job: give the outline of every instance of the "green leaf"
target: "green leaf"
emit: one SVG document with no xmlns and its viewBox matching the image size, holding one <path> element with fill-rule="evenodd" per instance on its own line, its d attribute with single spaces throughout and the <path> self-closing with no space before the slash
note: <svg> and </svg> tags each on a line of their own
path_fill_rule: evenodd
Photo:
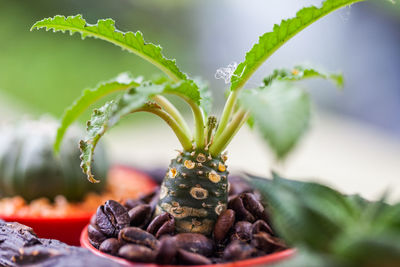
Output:
<svg viewBox="0 0 400 267">
<path fill-rule="evenodd" d="M 175 60 L 168 59 L 163 56 L 161 47 L 144 41 L 142 33 L 139 31 L 135 32 L 121 32 L 115 28 L 115 22 L 111 19 L 98 20 L 97 24 L 89 24 L 83 19 L 81 15 L 71 16 L 67 17 L 58 15 L 52 18 L 46 18 L 37 22 L 32 26 L 31 30 L 35 29 L 46 28 L 47 31 L 51 29 L 55 32 L 60 31 L 64 33 L 68 30 L 71 35 L 77 32 L 81 34 L 82 38 L 91 37 L 105 40 L 139 56 L 153 64 L 164 72 L 175 81 L 183 80 L 187 79 L 187 75 L 181 72 L 178 68 Z"/>
<path fill-rule="evenodd" d="M 81 140 L 79 145 L 81 150 L 81 167 L 83 171 L 87 176 L 89 181 L 94 183 L 98 183 L 99 181 L 94 179 L 91 168 L 91 164 L 93 160 L 93 156 L 94 150 L 98 142 L 101 137 L 106 131 L 110 127 L 109 123 L 109 119 L 114 109 L 114 101 L 108 102 L 100 108 L 94 110 L 90 121 L 87 122 L 87 138 L 85 141 Z"/>
<path fill-rule="evenodd" d="M 292 188 L 284 185 L 274 180 L 269 180 L 258 177 L 251 176 L 249 182 L 253 187 L 258 189 L 271 210 L 271 216 L 274 227 L 278 231 L 279 235 L 283 237 L 285 241 L 292 245 L 303 245 L 321 251 L 328 251 L 331 240 L 336 237 L 341 229 L 340 226 L 310 205 L 310 201 L 304 201 L 308 197 L 307 192 L 300 194 Z"/>
<path fill-rule="evenodd" d="M 323 71 L 319 71 L 313 68 L 306 66 L 298 65 L 291 69 L 275 69 L 271 75 L 267 77 L 263 80 L 265 86 L 270 85 L 273 81 L 277 80 L 284 81 L 298 81 L 311 78 L 320 78 L 330 80 L 335 83 L 338 88 L 343 88 L 344 82 L 343 77 L 341 73 L 328 73 Z"/>
<path fill-rule="evenodd" d="M 84 90 L 81 96 L 73 102 L 74 103 L 65 110 L 61 120 L 61 123 L 58 129 L 54 145 L 54 150 L 57 152 L 59 149 L 64 135 L 67 129 L 88 107 L 97 101 L 105 96 L 118 91 L 126 90 L 130 88 L 138 86 L 140 84 L 142 77 L 134 78 L 128 73 L 122 73 L 115 78 L 105 82 L 99 83 L 96 87 L 92 89 L 88 89 Z"/>
<path fill-rule="evenodd" d="M 242 105 L 250 111 L 257 127 L 261 133 L 262 137 L 268 142 L 271 148 L 275 153 L 278 158 L 282 158 L 286 156 L 289 151 L 293 148 L 307 128 L 309 123 L 311 106 L 309 96 L 306 92 L 300 89 L 293 84 L 288 82 L 273 82 L 270 86 L 263 88 L 248 90 L 241 92 L 240 99 Z"/>
<path fill-rule="evenodd" d="M 186 97 L 198 102 L 200 101 L 200 96 L 196 86 L 193 81 L 188 80 L 176 83 L 154 84 L 147 82 L 143 83 L 137 87 L 132 88 L 128 91 L 119 97 L 116 101 L 108 102 L 101 108 L 94 111 L 91 118 L 87 124 L 87 136 L 85 140 L 80 142 L 81 154 L 81 158 L 82 162 L 81 167 L 91 182 L 96 182 L 91 171 L 91 166 L 94 150 L 99 139 L 104 135 L 106 131 L 119 122 L 121 118 L 129 114 L 139 111 L 144 111 L 145 108 L 149 108 L 162 109 L 156 104 L 150 101 L 153 96 L 161 94 L 174 94 Z"/>
<path fill-rule="evenodd" d="M 269 57 L 285 43 L 306 27 L 333 11 L 345 6 L 358 2 L 365 1 L 363 0 L 325 0 L 320 8 L 313 6 L 304 8 L 297 12 L 296 16 L 293 18 L 281 21 L 280 25 L 275 25 L 272 32 L 265 33 L 264 35 L 260 36 L 259 40 L 246 55 L 245 60 L 238 65 L 231 79 L 231 90 L 235 90 L 242 87 L 247 82 L 251 76 L 263 63 Z"/>
</svg>

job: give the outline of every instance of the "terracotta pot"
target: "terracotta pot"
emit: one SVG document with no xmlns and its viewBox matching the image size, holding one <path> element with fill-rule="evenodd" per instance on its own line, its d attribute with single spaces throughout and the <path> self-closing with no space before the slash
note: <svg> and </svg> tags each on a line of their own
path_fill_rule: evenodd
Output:
<svg viewBox="0 0 400 267">
<path fill-rule="evenodd" d="M 219 264 L 205 265 L 201 265 L 201 267 L 207 266 L 208 267 L 244 267 L 261 266 L 265 266 L 276 263 L 283 260 L 288 259 L 296 253 L 295 249 L 288 249 L 268 255 L 260 257 L 239 261 Z M 81 246 L 88 249 L 93 253 L 99 256 L 105 257 L 125 266 L 137 266 L 139 265 L 145 267 L 182 267 L 182 265 L 160 265 L 154 264 L 136 263 L 114 256 L 101 252 L 97 249 L 91 245 L 88 239 L 87 226 L 83 230 L 80 238 Z M 192 265 L 191 265 L 191 267 L 197 267 Z"/>
<path fill-rule="evenodd" d="M 34 232 L 41 238 L 57 239 L 70 245 L 80 245 L 80 237 L 82 230 L 89 222 L 91 217 L 95 211 L 95 209 L 93 212 L 65 217 L 45 217 L 23 216 L 10 216 L 0 215 L 0 219 L 11 222 L 18 222 L 33 228 Z M 147 174 L 131 168 L 123 166 L 116 166 L 111 169 L 110 175 L 119 176 L 115 179 L 122 180 L 134 180 L 138 185 L 138 192 L 145 194 L 150 192 L 158 185 Z"/>
</svg>

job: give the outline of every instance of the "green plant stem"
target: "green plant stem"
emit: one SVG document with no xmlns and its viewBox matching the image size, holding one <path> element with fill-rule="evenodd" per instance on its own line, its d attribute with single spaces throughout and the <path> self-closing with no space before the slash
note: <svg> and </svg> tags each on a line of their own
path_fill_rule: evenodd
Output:
<svg viewBox="0 0 400 267">
<path fill-rule="evenodd" d="M 163 110 L 159 108 L 149 107 L 146 107 L 133 111 L 136 112 L 142 111 L 152 113 L 158 116 L 166 122 L 171 128 L 174 132 L 181 144 L 184 149 L 188 151 L 192 148 L 192 142 L 190 137 L 186 135 L 186 133 L 170 114 Z"/>
<path fill-rule="evenodd" d="M 243 109 L 240 109 L 240 110 L 236 112 L 231 121 L 226 128 L 218 138 L 214 139 L 214 140 L 213 144 L 209 147 L 210 154 L 214 157 L 218 156 L 226 147 L 230 142 L 237 132 L 247 120 L 250 114 L 247 110 Z"/>
<path fill-rule="evenodd" d="M 235 90 L 237 91 L 231 91 L 229 95 L 223 110 L 219 124 L 214 137 L 214 140 L 218 138 L 222 133 L 229 122 L 230 117 L 233 112 L 236 102 L 239 90 Z"/>
<path fill-rule="evenodd" d="M 156 101 L 157 105 L 158 104 L 169 114 L 171 115 L 180 126 L 188 137 L 192 140 L 192 135 L 191 131 L 182 115 L 181 114 L 170 101 L 163 96 L 159 95 L 157 95 L 152 98 Z"/>
<path fill-rule="evenodd" d="M 192 110 L 194 118 L 195 124 L 195 140 L 196 146 L 199 150 L 200 149 L 204 148 L 205 144 L 205 122 L 203 110 L 195 103 L 191 100 L 187 98 L 185 98 L 186 101 L 190 106 Z"/>
</svg>

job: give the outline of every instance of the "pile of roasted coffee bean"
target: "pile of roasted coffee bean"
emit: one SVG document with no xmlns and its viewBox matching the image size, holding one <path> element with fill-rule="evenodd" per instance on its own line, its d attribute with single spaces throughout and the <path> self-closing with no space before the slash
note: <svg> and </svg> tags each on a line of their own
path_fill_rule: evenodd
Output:
<svg viewBox="0 0 400 267">
<path fill-rule="evenodd" d="M 207 237 L 201 234 L 191 233 L 184 233 L 176 234 L 174 217 L 167 213 L 163 213 L 155 217 L 153 215 L 158 199 L 158 191 L 139 199 L 126 201 L 123 205 L 111 199 L 99 207 L 88 228 L 88 234 L 90 243 L 102 252 L 121 257 L 134 262 L 153 262 L 158 264 L 193 265 L 202 265 L 235 261 L 262 256 L 285 249 L 285 244 L 275 234 L 270 225 L 268 213 L 260 200 L 260 196 L 243 181 L 238 178 L 231 178 L 230 183 L 229 201 L 228 209 L 221 213 L 216 223 L 211 237 Z"/>
</svg>

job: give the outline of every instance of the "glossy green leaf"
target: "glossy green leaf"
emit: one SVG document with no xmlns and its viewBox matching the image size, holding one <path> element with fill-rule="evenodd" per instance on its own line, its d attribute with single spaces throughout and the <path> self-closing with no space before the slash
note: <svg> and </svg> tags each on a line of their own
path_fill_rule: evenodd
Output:
<svg viewBox="0 0 400 267">
<path fill-rule="evenodd" d="M 153 64 L 165 73 L 175 81 L 183 80 L 187 79 L 187 75 L 181 72 L 177 66 L 175 60 L 168 59 L 162 55 L 162 47 L 144 41 L 143 34 L 139 31 L 135 32 L 127 32 L 125 33 L 116 29 L 115 22 L 111 19 L 98 20 L 97 24 L 88 24 L 80 15 L 64 17 L 59 15 L 52 18 L 47 18 L 37 22 L 32 26 L 31 30 L 34 29 L 46 28 L 46 30 L 52 30 L 55 32 L 59 31 L 64 32 L 69 31 L 71 35 L 77 32 L 81 34 L 82 38 L 91 37 L 101 39 L 114 44 L 122 48 L 139 56 Z"/>
<path fill-rule="evenodd" d="M 285 43 L 301 31 L 314 22 L 335 10 L 364 0 L 325 0 L 320 7 L 313 6 L 304 8 L 297 12 L 296 16 L 293 18 L 281 21 L 280 25 L 274 25 L 272 32 L 269 32 L 259 37 L 259 40 L 246 55 L 245 60 L 238 65 L 231 79 L 231 90 L 235 90 L 242 87 L 250 78 L 255 71 L 262 65 L 264 61 L 268 58 Z"/>
<path fill-rule="evenodd" d="M 267 142 L 278 158 L 283 158 L 296 144 L 309 125 L 311 104 L 308 93 L 295 86 L 293 83 L 285 82 L 275 82 L 268 87 L 250 90 L 246 90 L 241 93 L 240 100 L 242 105 L 250 111 L 256 125 L 262 136 Z"/>
</svg>

